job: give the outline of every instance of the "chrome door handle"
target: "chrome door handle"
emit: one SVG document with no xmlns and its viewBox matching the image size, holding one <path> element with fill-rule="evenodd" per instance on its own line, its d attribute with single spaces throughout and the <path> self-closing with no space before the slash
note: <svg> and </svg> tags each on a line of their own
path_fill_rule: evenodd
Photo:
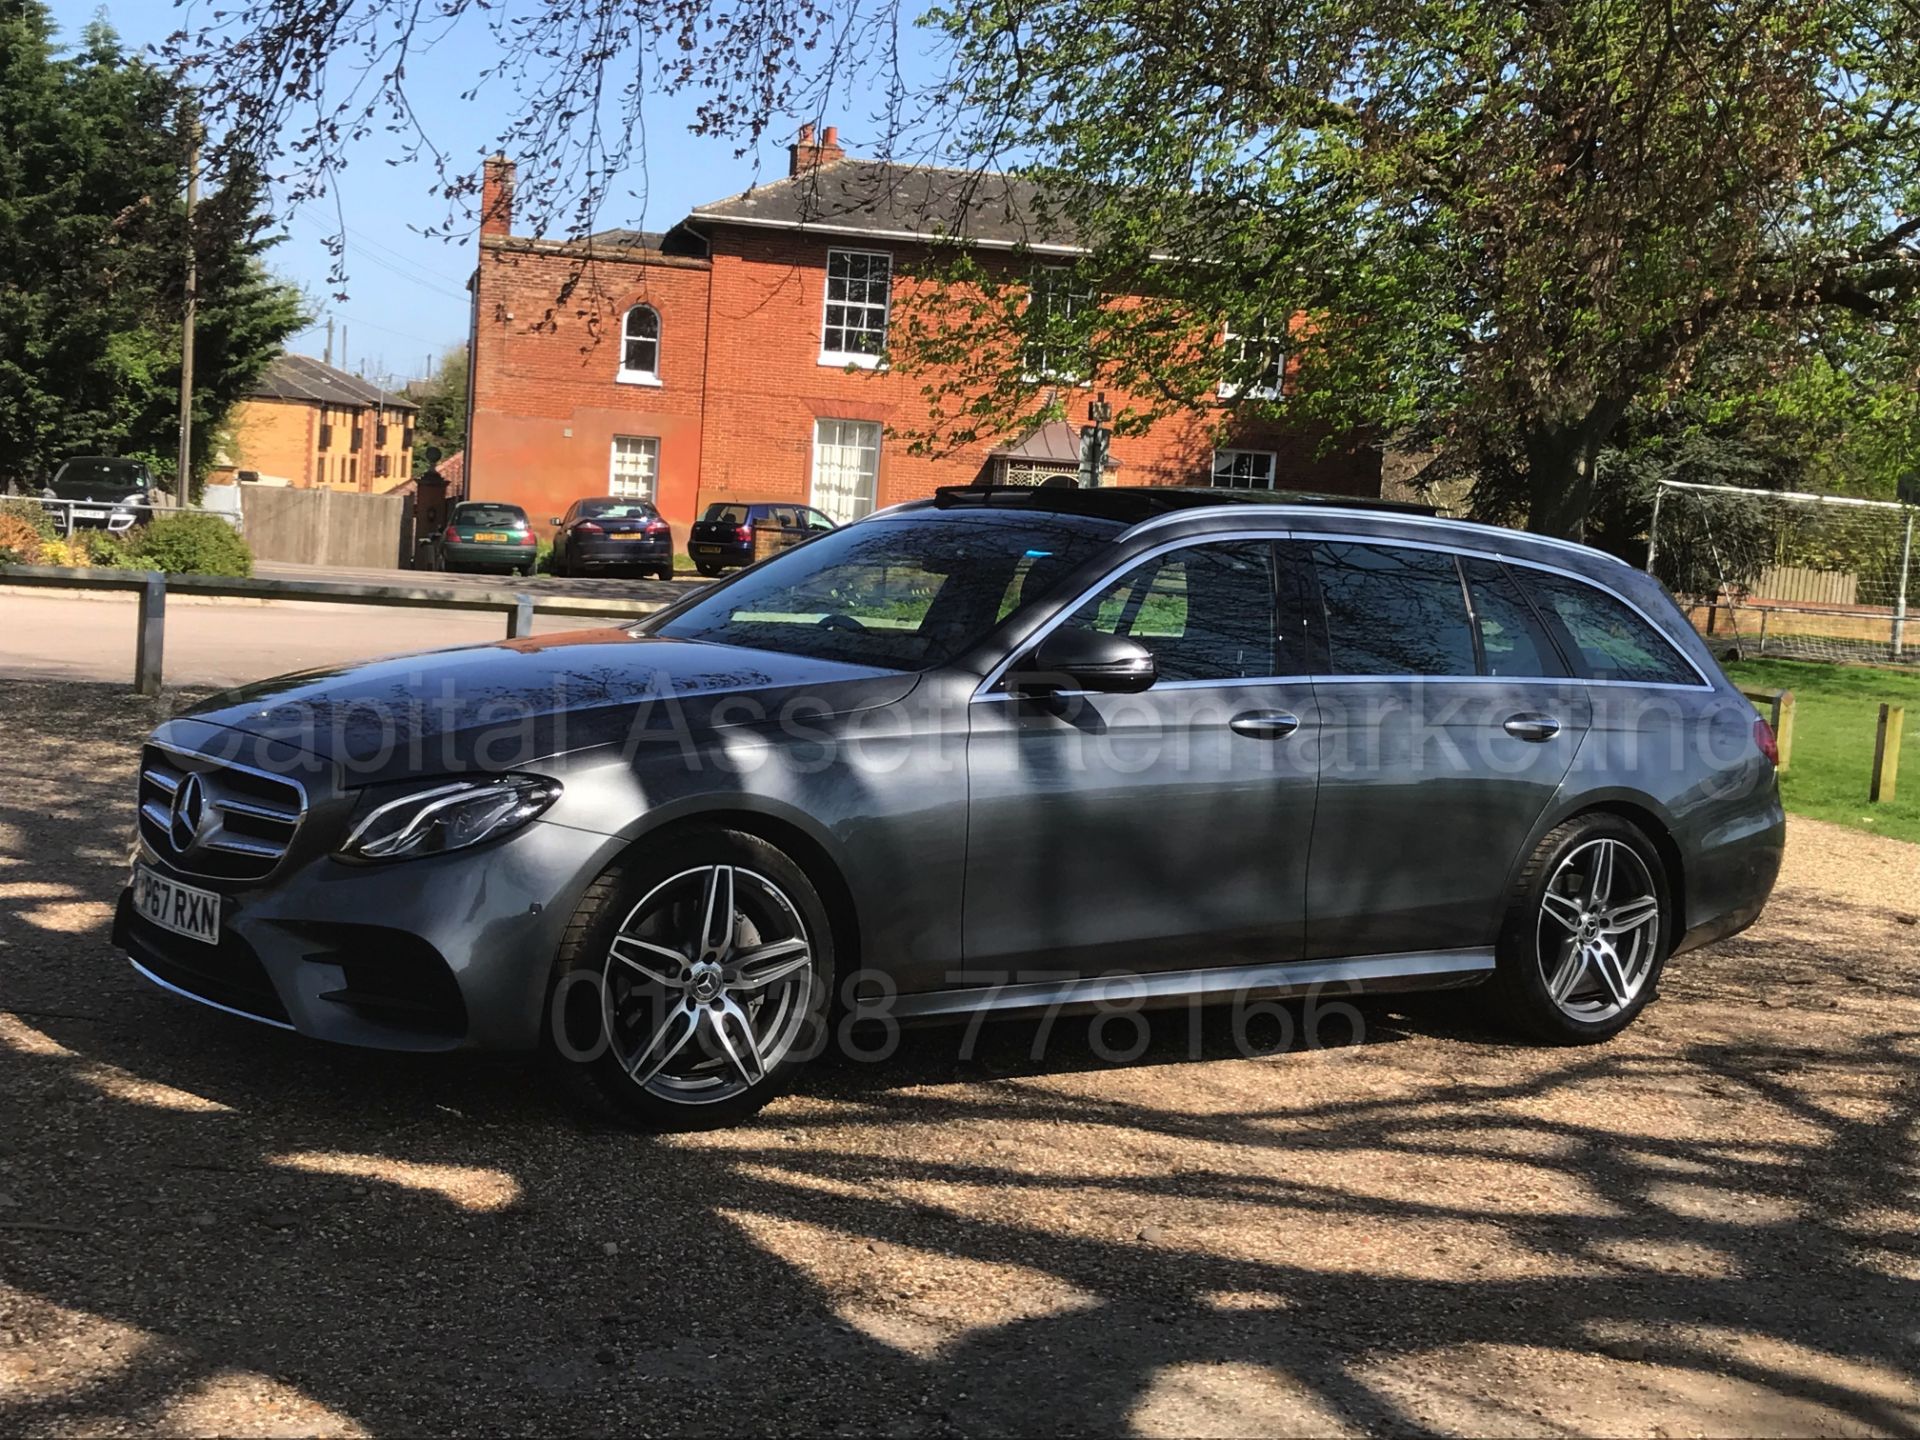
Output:
<svg viewBox="0 0 1920 1440">
<path fill-rule="evenodd" d="M 1300 723 L 1298 717 L 1290 713 L 1275 711 L 1250 711 L 1233 717 L 1230 721 L 1230 727 L 1234 733 L 1255 738 L 1274 739 L 1282 738 L 1296 732 Z"/>
<path fill-rule="evenodd" d="M 1509 734 L 1520 739 L 1533 742 L 1543 742 L 1552 738 L 1560 732 L 1561 726 L 1557 720 L 1547 715 L 1532 713 L 1521 713 L 1508 718 L 1503 724 L 1503 729 Z"/>
</svg>

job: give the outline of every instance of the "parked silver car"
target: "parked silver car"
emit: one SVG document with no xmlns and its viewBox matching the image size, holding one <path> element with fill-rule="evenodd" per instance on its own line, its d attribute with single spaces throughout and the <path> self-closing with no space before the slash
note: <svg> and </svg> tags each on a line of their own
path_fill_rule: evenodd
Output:
<svg viewBox="0 0 1920 1440">
<path fill-rule="evenodd" d="M 785 1086 L 840 1014 L 897 1020 L 1482 985 L 1488 1009 L 1550 1044 L 1605 1041 L 1650 1003 L 1669 957 L 1750 925 L 1772 888 L 1784 837 L 1770 735 L 1654 580 L 1588 548 L 1383 508 L 1262 502 L 1223 492 L 981 488 L 955 489 L 824 534 L 631 627 L 516 640 L 285 678 L 222 695 L 157 729 L 141 757 L 139 857 L 114 932 L 143 975 L 205 1003 L 315 1037 L 382 1048 L 543 1048 L 575 1092 L 641 1125 L 686 1127 L 738 1120 Z"/>
</svg>

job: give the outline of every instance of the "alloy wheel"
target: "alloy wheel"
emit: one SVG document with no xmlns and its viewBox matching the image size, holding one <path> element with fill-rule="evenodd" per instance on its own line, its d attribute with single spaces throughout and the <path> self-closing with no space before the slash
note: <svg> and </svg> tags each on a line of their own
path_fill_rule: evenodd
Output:
<svg viewBox="0 0 1920 1440">
<path fill-rule="evenodd" d="M 1596 838 L 1574 848 L 1559 862 L 1542 894 L 1537 929 L 1538 957 L 1548 997 L 1568 1016 L 1587 1023 L 1606 1021 L 1632 1005 L 1644 989 L 1657 960 L 1662 928 L 1661 897 L 1649 867 L 1634 847 L 1613 838 Z"/>
<path fill-rule="evenodd" d="M 601 985 L 604 1029 L 615 1058 L 632 1083 L 659 1098 L 682 1104 L 707 1104 L 729 1099 L 758 1084 L 792 1052 L 802 1033 L 814 999 L 816 971 L 804 921 L 792 901 L 771 879 L 743 866 L 712 864 L 684 870 L 654 887 L 631 909 L 610 943 Z"/>
</svg>

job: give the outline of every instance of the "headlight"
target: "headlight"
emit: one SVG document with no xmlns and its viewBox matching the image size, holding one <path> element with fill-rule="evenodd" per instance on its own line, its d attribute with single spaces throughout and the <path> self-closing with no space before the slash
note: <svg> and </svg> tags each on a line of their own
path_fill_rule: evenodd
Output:
<svg viewBox="0 0 1920 1440">
<path fill-rule="evenodd" d="M 537 776 L 509 775 L 490 779 L 452 782 L 417 791 L 378 805 L 357 821 L 339 853 L 350 859 L 385 861 L 457 851 L 508 834 L 550 808 L 563 789 L 557 781 Z"/>
</svg>

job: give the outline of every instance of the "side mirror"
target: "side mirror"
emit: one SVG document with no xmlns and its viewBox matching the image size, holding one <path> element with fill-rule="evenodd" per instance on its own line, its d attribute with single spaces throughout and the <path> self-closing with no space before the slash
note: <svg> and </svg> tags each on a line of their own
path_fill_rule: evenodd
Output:
<svg viewBox="0 0 1920 1440">
<path fill-rule="evenodd" d="M 1008 675 L 1008 688 L 1016 694 L 1042 694 L 1066 690 L 1130 694 L 1144 692 L 1157 681 L 1157 665 L 1152 652 L 1132 638 L 1072 627 L 1057 629 L 1013 666 Z"/>
<path fill-rule="evenodd" d="M 562 521 L 561 517 L 552 516 L 548 523 L 552 526 L 557 527 L 561 525 Z"/>
</svg>

